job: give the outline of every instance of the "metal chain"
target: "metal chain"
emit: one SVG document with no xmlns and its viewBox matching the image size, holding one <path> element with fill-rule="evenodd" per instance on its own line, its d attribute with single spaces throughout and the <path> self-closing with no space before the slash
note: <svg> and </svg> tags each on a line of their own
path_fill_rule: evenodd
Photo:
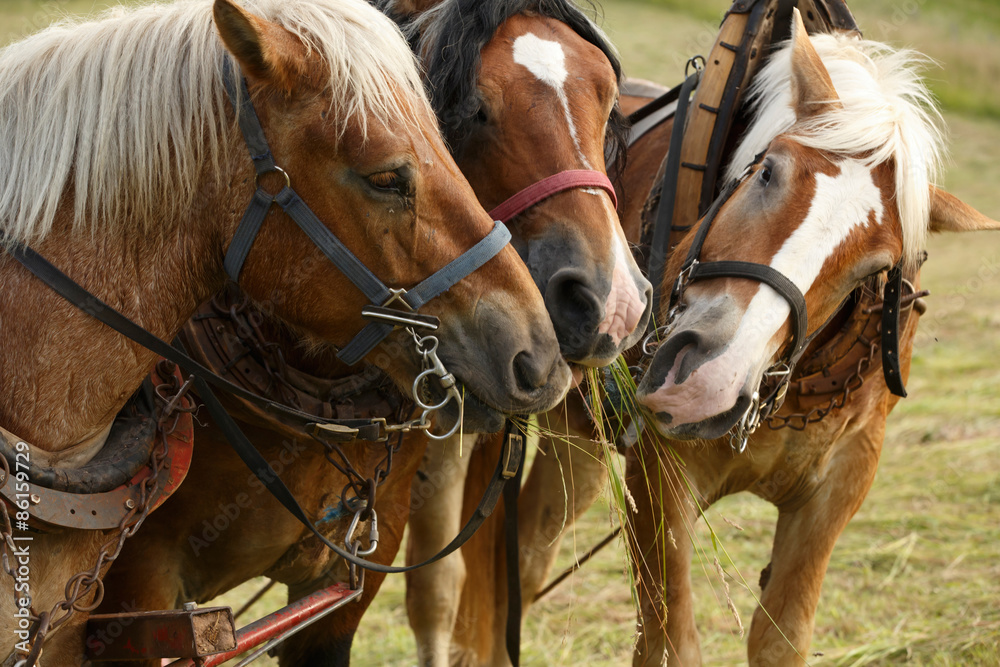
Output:
<svg viewBox="0 0 1000 667">
<path fill-rule="evenodd" d="M 158 421 L 157 436 L 160 441 L 159 446 L 154 445 L 150 455 L 149 466 L 152 472 L 140 485 L 138 503 L 133 503 L 114 530 L 113 535 L 100 549 L 93 567 L 72 576 L 66 583 L 63 600 L 57 603 L 48 611 L 32 616 L 31 648 L 18 667 L 34 667 L 47 635 L 69 621 L 76 612 L 89 613 L 98 608 L 104 597 L 103 571 L 118 558 L 126 540 L 135 534 L 148 516 L 158 495 L 160 475 L 166 466 L 169 436 L 175 431 L 181 414 L 194 411 L 194 404 L 181 402 L 192 383 L 192 378 L 181 384 L 174 374 L 174 363 L 167 361 L 159 361 L 156 372 L 164 382 L 155 388 L 155 396 L 163 405 Z M 0 502 L 3 507 L 4 524 L 2 528 L 3 546 L 2 565 L 6 572 L 14 576 L 6 549 L 13 548 L 12 531 L 6 504 Z M 9 467 L 5 458 L 0 457 L 3 462 L 4 476 L 1 488 L 10 476 Z M 93 598 L 89 604 L 82 601 L 92 594 Z"/>
<path fill-rule="evenodd" d="M 842 408 L 847 402 L 851 394 L 862 387 L 866 379 L 866 374 L 872 367 L 881 345 L 881 324 L 878 324 L 874 336 L 868 344 L 868 354 L 859 359 L 852 373 L 845 379 L 842 390 L 831 398 L 827 405 L 814 408 L 805 413 L 796 413 L 785 415 L 770 414 L 765 421 L 771 430 L 779 430 L 785 428 L 802 431 L 810 424 L 819 422 L 835 410 Z M 917 290 L 909 280 L 904 280 L 904 288 L 909 292 L 902 296 L 900 302 L 901 313 L 907 313 L 916 307 L 918 301 L 930 293 L 925 290 Z M 884 303 L 876 297 L 876 301 L 870 305 L 862 308 L 862 313 L 870 316 L 881 312 Z M 865 293 L 874 296 L 872 292 Z"/>
<path fill-rule="evenodd" d="M 832 397 L 827 405 L 814 408 L 805 413 L 794 413 L 785 415 L 775 414 L 769 415 L 764 422 L 773 430 L 788 428 L 799 431 L 803 430 L 810 424 L 819 422 L 832 412 L 843 407 L 849 398 L 852 392 L 857 391 L 865 383 L 865 374 L 870 368 L 880 347 L 879 338 L 875 337 L 869 344 L 868 354 L 858 361 L 854 371 L 845 380 L 843 390 Z"/>
</svg>

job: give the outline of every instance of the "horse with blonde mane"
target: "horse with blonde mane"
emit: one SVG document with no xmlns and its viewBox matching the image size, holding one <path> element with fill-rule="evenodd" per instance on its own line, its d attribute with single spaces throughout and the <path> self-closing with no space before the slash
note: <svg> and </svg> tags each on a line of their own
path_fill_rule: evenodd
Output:
<svg viewBox="0 0 1000 667">
<path fill-rule="evenodd" d="M 778 506 L 779 515 L 771 559 L 761 576 L 761 603 L 750 628 L 748 658 L 753 665 L 804 664 L 823 579 L 836 540 L 863 501 L 875 476 L 887 415 L 898 399 L 887 389 L 879 356 L 883 282 L 889 268 L 901 263 L 908 281 L 899 331 L 899 362 L 905 380 L 920 311 L 919 268 L 926 233 L 1000 229 L 998 224 L 934 185 L 942 145 L 937 113 L 918 74 L 922 57 L 845 34 L 808 36 L 797 18 L 792 41 L 774 52 L 752 86 L 751 127 L 730 158 L 728 176 L 740 182 L 717 211 L 701 247 L 699 262 L 734 260 L 770 266 L 786 274 L 803 294 L 808 320 L 805 351 L 793 369 L 784 404 L 753 432 L 744 453 L 733 448 L 728 433 L 743 417 L 766 372 L 788 354 L 796 324 L 785 299 L 770 287 L 743 277 L 722 277 L 686 283 L 678 315 L 659 336 L 656 352 L 639 386 L 639 399 L 648 411 L 646 432 L 627 452 L 627 486 L 636 506 L 625 529 L 641 602 L 634 665 L 696 665 L 702 663 L 691 590 L 692 524 L 715 500 L 746 490 Z M 565 498 L 539 509 L 544 486 L 526 484 L 518 505 L 531 518 L 520 527 L 522 598 L 526 610 L 547 578 L 563 533 L 597 496 L 606 473 L 595 458 L 585 455 L 544 461 L 567 481 Z M 495 519 L 464 552 L 467 567 L 493 583 L 496 593 L 484 606 L 469 585 L 462 598 L 451 652 L 472 664 L 506 664 L 502 643 L 504 587 L 496 579 L 503 570 L 501 527 Z M 651 213 L 647 195 L 656 194 L 673 125 L 669 119 L 633 144 L 622 180 L 621 217 L 628 239 L 637 243 Z M 595 431 L 584 404 L 571 394 L 566 407 L 539 419 L 581 446 L 612 433 L 607 426 Z M 695 227 L 675 251 L 660 289 L 669 296 L 698 231 Z M 621 100 L 626 113 L 638 108 L 666 89 Z M 667 324 L 672 304 L 665 296 L 657 321 Z M 543 435 L 539 446 L 550 452 L 561 443 Z M 479 471 L 488 455 L 470 464 Z"/>
<path fill-rule="evenodd" d="M 4 249 L 0 262 L 0 375 L 8 379 L 0 396 L 0 424 L 41 459 L 85 461 L 96 455 L 112 422 L 153 366 L 157 356 L 70 305 L 15 261 L 30 246 L 99 298 L 163 340 L 173 338 L 198 306 L 227 284 L 223 259 L 258 184 L 223 83 L 245 77 L 248 92 L 234 102 L 255 108 L 275 162 L 287 174 L 259 174 L 261 191 L 290 182 L 319 219 L 328 239 L 332 232 L 390 288 L 409 288 L 463 254 L 496 229 L 445 148 L 408 47 L 391 21 L 359 0 L 247 0 L 245 9 L 228 0 L 193 0 L 112 12 L 98 21 L 60 24 L 5 48 L 0 54 L 0 220 Z M 447 299 L 432 299 L 421 312 L 440 319 L 440 357 L 477 401 L 465 417 L 470 424 L 495 422 L 501 412 L 545 409 L 561 399 L 571 378 L 540 294 L 514 250 L 500 245 L 497 253 L 451 287 Z M 370 299 L 292 223 L 291 213 L 270 208 L 238 274 L 240 287 L 255 301 L 267 303 L 286 325 L 315 347 L 345 346 L 364 324 L 360 312 Z M 72 573 L 94 568 L 98 552 L 109 536 L 103 532 L 59 528 L 30 521 L 30 614 L 48 615 L 49 634 L 41 664 L 72 665 L 82 662 L 83 622 L 102 594 L 93 582 L 78 598 L 75 615 L 57 604 Z M 400 386 L 409 387 L 420 367 L 417 355 L 391 335 L 401 353 L 373 357 Z M 19 602 L 9 578 L 0 597 L 3 635 L 14 638 Z M 532 363 L 532 385 L 523 385 L 525 359 Z"/>
<path fill-rule="evenodd" d="M 761 576 L 762 595 L 749 632 L 748 659 L 754 665 L 805 664 L 824 575 L 835 543 L 872 485 L 884 436 L 886 417 L 898 400 L 881 377 L 886 370 L 875 355 L 882 327 L 891 338 L 895 324 L 880 312 L 893 307 L 887 292 L 884 304 L 879 296 L 893 267 L 899 267 L 907 281 L 898 331 L 900 370 L 905 381 L 920 311 L 919 273 L 927 232 L 1000 229 L 1000 225 L 936 187 L 942 144 L 939 117 L 919 73 L 923 57 L 850 34 L 808 35 L 796 9 L 791 41 L 776 51 L 756 78 L 750 95 L 754 121 L 729 162 L 730 194 L 677 248 L 665 274 L 664 293 L 668 293 L 696 239 L 702 240 L 699 262 L 741 261 L 768 266 L 787 277 L 804 298 L 807 323 L 800 361 L 793 365 L 787 397 L 750 437 L 745 452 L 734 451 L 726 435 L 773 382 L 766 376 L 793 353 L 796 323 L 786 299 L 772 287 L 737 276 L 688 281 L 674 320 L 669 320 L 667 303 L 661 313 L 667 328 L 636 392 L 657 430 L 679 451 L 679 459 L 666 454 L 654 438 L 646 439 L 629 454 L 627 480 L 640 510 L 629 530 L 641 601 L 640 631 L 634 664 L 698 665 L 701 659 L 690 589 L 691 527 L 700 512 L 725 495 L 747 490 L 774 504 L 779 511 L 771 559 Z M 822 377 L 838 379 L 840 366 L 867 358 L 847 387 L 823 388 Z"/>
</svg>

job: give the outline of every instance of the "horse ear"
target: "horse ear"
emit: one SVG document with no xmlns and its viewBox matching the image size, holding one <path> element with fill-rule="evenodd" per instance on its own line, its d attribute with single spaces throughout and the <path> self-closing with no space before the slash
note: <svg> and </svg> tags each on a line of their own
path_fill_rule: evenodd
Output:
<svg viewBox="0 0 1000 667">
<path fill-rule="evenodd" d="M 1000 229 L 1000 223 L 982 214 L 953 195 L 932 185 L 930 186 L 931 198 L 930 230 L 934 232 L 954 232 L 996 230 Z"/>
<path fill-rule="evenodd" d="M 840 106 L 839 99 L 829 74 L 808 35 L 799 11 L 796 7 L 793 12 L 791 67 L 792 102 L 798 121 L 827 111 L 832 107 Z"/>
<path fill-rule="evenodd" d="M 246 77 L 268 83 L 289 92 L 300 82 L 304 72 L 306 49 L 297 38 L 282 27 L 247 12 L 230 0 L 215 0 L 213 11 L 214 20 L 224 45 L 237 61 Z"/>
</svg>

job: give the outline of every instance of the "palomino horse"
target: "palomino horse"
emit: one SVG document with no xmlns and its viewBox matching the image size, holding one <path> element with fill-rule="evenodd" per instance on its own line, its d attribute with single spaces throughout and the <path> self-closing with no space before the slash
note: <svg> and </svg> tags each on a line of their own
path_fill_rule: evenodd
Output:
<svg viewBox="0 0 1000 667">
<path fill-rule="evenodd" d="M 545 2 L 545 14 L 532 10 L 532 2 L 489 3 L 497 17 L 486 20 L 478 3 L 447 3 L 421 21 L 413 40 L 423 58 L 435 108 L 446 130 L 446 137 L 484 205 L 492 208 L 561 172 L 601 169 L 592 180 L 608 182 L 602 171 L 606 152 L 618 154 L 623 120 L 615 105 L 620 68 L 612 50 L 588 20 L 567 2 Z M 261 573 L 288 584 L 293 600 L 347 577 L 343 562 L 307 535 L 246 471 L 241 461 L 224 445 L 216 428 L 200 429 L 191 480 L 167 503 L 170 509 L 151 518 L 146 530 L 128 545 L 121 560 L 110 573 L 104 612 L 120 611 L 124 605 L 147 609 L 176 607 L 186 600 L 205 601 Z M 563 354 L 576 364 L 604 364 L 636 339 L 648 317 L 649 288 L 632 259 L 614 212 L 613 198 L 598 184 L 555 193 L 517 217 L 511 228 L 514 241 L 544 297 L 552 320 L 558 322 Z M 322 521 L 322 529 L 342 540 L 351 516 L 341 517 L 344 476 L 325 461 L 325 452 L 307 437 L 242 410 L 236 413 L 306 509 Z M 423 436 L 408 436 L 393 456 L 392 470 L 378 490 L 379 548 L 369 559 L 391 564 L 409 514 L 410 483 L 426 446 Z M 362 598 L 278 648 L 284 665 L 347 660 L 354 630 L 383 577 L 368 572 Z M 292 383 L 308 372 L 310 384 L 326 388 L 352 372 L 322 350 L 304 349 L 301 340 L 262 319 L 267 339 L 280 344 Z M 343 449 L 352 466 L 367 478 L 384 457 L 386 448 L 358 442 Z M 567 71 L 541 79 L 545 56 L 557 52 Z M 458 459 L 457 442 L 435 449 Z M 458 28 L 491 21 L 498 24 L 475 31 Z M 440 490 L 429 502 L 438 503 L 448 495 Z"/>
<path fill-rule="evenodd" d="M 806 291 L 810 333 L 822 327 L 799 365 L 783 408 L 753 435 L 746 453 L 733 452 L 727 439 L 674 443 L 684 464 L 664 452 L 665 443 L 648 432 L 627 454 L 627 483 L 639 511 L 628 531 L 642 601 L 635 664 L 699 665 L 700 658 L 691 597 L 691 529 L 700 512 L 725 495 L 747 490 L 779 506 L 779 517 L 771 564 L 762 576 L 764 592 L 749 635 L 752 664 L 798 664 L 806 653 L 825 569 L 837 538 L 862 501 L 874 477 L 888 412 L 897 400 L 888 393 L 876 355 L 881 304 L 868 277 L 899 261 L 917 264 L 924 232 L 996 229 L 998 225 L 932 185 L 938 141 L 924 89 L 913 71 L 919 61 L 913 54 L 846 37 L 815 37 L 816 57 L 800 28 L 794 44 L 778 52 L 756 86 L 756 123 L 730 167 L 730 176 L 739 176 L 755 154 L 770 145 L 771 160 L 758 164 L 716 218 L 701 255 L 704 262 L 724 258 L 763 262 L 748 251 L 775 254 L 803 225 L 807 211 L 817 208 L 818 187 L 860 167 L 872 204 L 865 210 L 860 186 L 837 199 L 841 211 L 866 219 L 871 211 L 883 211 L 864 225 L 829 214 L 824 227 L 831 258 L 795 262 L 820 274 Z M 688 399 L 692 390 L 715 396 L 696 368 L 718 356 L 698 345 L 724 350 L 737 332 L 773 335 L 765 350 L 737 356 L 761 367 L 744 385 L 755 388 L 789 336 L 788 307 L 778 294 L 749 280 L 732 278 L 692 283 L 685 293 L 686 310 L 663 342 L 642 387 L 654 412 L 669 412 L 672 426 L 684 427 L 684 410 L 697 413 L 705 401 Z M 562 472 L 545 457 L 548 483 L 525 485 L 520 499 L 522 598 L 526 609 L 546 578 L 565 527 L 597 496 L 604 473 L 591 456 L 562 457 Z M 453 651 L 472 658 L 472 664 L 503 664 L 503 585 L 490 597 L 481 583 L 462 596 Z M 622 224 L 631 241 L 639 241 L 647 201 L 670 141 L 670 121 L 649 132 L 631 150 L 623 177 Z M 487 526 L 462 552 L 480 579 L 495 581 L 502 568 L 502 551 L 475 543 L 502 541 L 498 518 L 493 518 L 492 534 Z M 582 448 L 596 435 L 579 400 L 569 400 L 568 411 L 556 410 L 543 418 L 553 430 L 573 433 Z M 905 376 L 917 320 L 912 309 L 900 329 L 900 355 Z M 763 293 L 781 315 L 744 319 L 745 309 Z M 666 295 L 692 240 L 679 249 L 662 291 Z M 811 132 L 829 128 L 834 143 L 809 148 Z M 826 384 L 848 380 L 849 387 L 822 387 L 823 369 L 832 369 Z M 818 407 L 826 418 L 805 425 L 803 417 Z M 716 377 L 715 392 L 734 391 L 725 377 Z M 622 98 L 625 112 L 649 100 Z M 859 282 L 870 284 L 839 307 Z M 559 444 L 543 438 L 540 447 L 551 452 Z M 749 233 L 761 236 L 760 244 L 746 244 Z M 792 106 L 793 91 L 798 101 L 825 103 Z M 798 260 L 820 248 L 802 248 Z M 779 428 L 788 418 L 798 430 Z M 559 477 L 572 481 L 564 493 Z M 487 455 L 470 464 L 479 470 Z"/>
<path fill-rule="evenodd" d="M 631 536 L 640 581 L 641 619 L 635 664 L 698 665 L 700 655 L 690 593 L 690 527 L 700 509 L 729 494 L 747 490 L 777 505 L 779 514 L 770 564 L 762 575 L 761 605 L 753 617 L 748 650 L 751 665 L 805 664 L 822 582 L 836 540 L 865 497 L 875 476 L 887 415 L 898 399 L 887 391 L 878 362 L 857 366 L 860 375 L 825 398 L 831 408 L 804 417 L 817 403 L 810 395 L 820 385 L 821 369 L 862 358 L 876 349 L 878 327 L 868 314 L 881 308 L 871 291 L 890 267 L 900 265 L 916 290 L 926 231 L 969 231 L 1000 226 L 934 186 L 940 138 L 929 96 L 916 71 L 922 60 L 915 54 L 845 35 L 807 35 L 796 10 L 792 41 L 773 54 L 753 85 L 754 121 L 730 162 L 729 176 L 741 180 L 708 224 L 699 262 L 737 260 L 770 266 L 787 277 L 804 296 L 811 344 L 793 377 L 788 399 L 765 428 L 752 435 L 746 453 L 735 453 L 722 435 L 742 419 L 767 371 L 787 356 L 795 325 L 783 296 L 751 279 L 725 277 L 689 282 L 683 289 L 680 312 L 669 325 L 636 394 L 666 437 L 691 443 L 677 443 L 684 467 L 647 441 L 628 456 L 628 482 L 640 509 Z M 919 311 L 913 307 L 899 327 L 901 372 L 906 377 Z M 693 232 L 680 244 L 667 272 L 675 277 L 698 232 Z M 777 429 L 788 418 L 803 430 Z M 682 491 L 681 475 L 690 482 L 693 498 Z M 839 410 L 829 400 L 843 396 Z"/>
<path fill-rule="evenodd" d="M 413 57 L 396 28 L 381 14 L 360 1 L 257 0 L 252 14 L 227 0 L 199 1 L 114 12 L 101 21 L 54 27 L 6 48 L 0 55 L 0 154 L 6 167 L 0 179 L 0 222 L 8 250 L 27 242 L 101 298 L 159 337 L 171 339 L 197 307 L 227 282 L 222 259 L 255 187 L 254 173 L 224 91 L 223 78 L 243 71 L 276 161 L 315 213 L 391 286 L 410 286 L 430 275 L 485 237 L 494 226 L 446 151 L 422 88 Z M 0 401 L 0 423 L 39 453 L 78 454 L 77 449 L 92 446 L 152 368 L 157 357 L 67 304 L 5 254 L 0 259 L 0 373 L 6 379 Z M 441 357 L 479 398 L 487 421 L 498 410 L 540 409 L 560 399 L 571 379 L 540 296 L 514 249 L 505 248 L 425 310 L 441 319 Z M 239 284 L 253 299 L 271 302 L 277 314 L 309 340 L 344 346 L 361 326 L 362 293 L 281 212 L 270 212 L 247 259 Z M 53 608 L 73 572 L 92 569 L 107 533 L 44 528 L 32 537 L 28 580 L 34 614 Z M 51 638 L 41 662 L 59 666 L 80 664 L 84 613 L 80 611 Z M 386 357 L 385 371 L 405 386 L 416 376 L 417 355 Z M 4 637 L 16 637 L 14 582 L 7 580 L 0 602 Z M 97 589 L 88 586 L 77 600 L 81 609 L 90 604 Z"/>
</svg>

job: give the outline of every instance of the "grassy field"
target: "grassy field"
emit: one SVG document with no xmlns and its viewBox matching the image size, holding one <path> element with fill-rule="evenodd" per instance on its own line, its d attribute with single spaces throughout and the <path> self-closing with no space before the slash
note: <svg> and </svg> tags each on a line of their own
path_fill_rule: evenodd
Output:
<svg viewBox="0 0 1000 667">
<path fill-rule="evenodd" d="M 892 413 L 882 463 L 870 496 L 842 537 L 833 556 L 819 608 L 810 665 L 1000 665 L 1000 337 L 1000 234 L 933 237 L 922 283 L 933 292 L 921 326 L 909 386 L 910 396 Z M 1000 3 L 990 0 L 857 0 L 850 3 L 867 36 L 924 51 L 941 65 L 927 73 L 944 108 L 953 158 L 944 185 L 991 217 L 1000 218 Z M 634 617 L 621 548 L 608 548 L 529 613 L 524 632 L 523 665 L 624 665 L 630 661 Z M 727 3 L 723 0 L 651 0 L 646 2 L 604 1 L 602 23 L 621 49 L 629 74 L 671 84 L 678 81 L 688 56 L 708 51 Z M 746 580 L 755 583 L 768 558 L 776 510 L 751 495 L 726 498 L 707 515 Z M 353 656 L 357 665 L 413 665 L 416 656 L 404 613 L 402 578 L 391 578 L 361 626 Z M 732 665 L 745 660 L 745 646 L 709 561 L 695 570 L 699 622 L 706 665 Z M 1 0 L 0 5 L 0 44 L 40 28 L 64 13 L 86 12 L 110 4 L 102 0 Z M 605 500 L 595 506 L 565 542 L 559 568 L 603 536 L 611 527 L 611 511 Z M 731 582 L 732 598 L 745 625 L 756 606 L 751 592 Z M 279 605 L 282 595 L 274 591 L 252 610 L 257 616 Z M 225 596 L 236 607 L 260 582 L 253 582 Z M 709 545 L 707 532 L 699 528 L 699 541 Z"/>
</svg>

